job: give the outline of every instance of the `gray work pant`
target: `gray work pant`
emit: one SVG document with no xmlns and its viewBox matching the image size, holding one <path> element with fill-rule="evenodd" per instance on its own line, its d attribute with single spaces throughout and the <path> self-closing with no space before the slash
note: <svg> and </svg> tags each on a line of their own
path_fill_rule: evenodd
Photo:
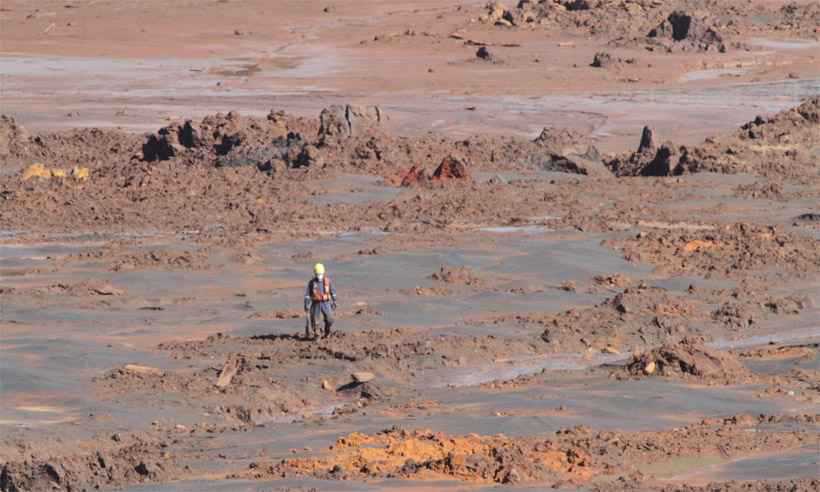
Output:
<svg viewBox="0 0 820 492">
<path fill-rule="evenodd" d="M 318 335 L 317 324 L 320 316 L 323 317 L 324 323 L 324 336 L 328 336 L 331 332 L 331 328 L 334 322 L 333 312 L 332 307 L 329 302 L 313 302 L 310 307 L 311 317 L 311 328 L 314 335 Z"/>
</svg>

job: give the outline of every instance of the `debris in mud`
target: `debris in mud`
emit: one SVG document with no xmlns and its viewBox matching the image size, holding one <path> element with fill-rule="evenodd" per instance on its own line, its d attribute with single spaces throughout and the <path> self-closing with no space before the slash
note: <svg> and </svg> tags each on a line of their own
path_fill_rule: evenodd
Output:
<svg viewBox="0 0 820 492">
<path fill-rule="evenodd" d="M 618 60 L 614 59 L 609 53 L 603 52 L 597 52 L 594 56 L 591 66 L 597 68 L 609 68 L 617 64 Z"/>
<path fill-rule="evenodd" d="M 243 357 L 239 356 L 229 356 L 219 373 L 219 376 L 215 384 L 219 388 L 224 388 L 231 384 L 232 380 L 247 363 Z"/>
<path fill-rule="evenodd" d="M 676 10 L 669 15 L 660 25 L 650 31 L 646 37 L 658 41 L 669 50 L 690 50 L 705 51 L 716 50 L 722 52 L 726 52 L 726 46 L 721 35 L 716 31 L 709 19 L 702 17 L 696 17 L 680 10 Z"/>
<path fill-rule="evenodd" d="M 448 284 L 455 284 L 471 286 L 477 286 L 481 284 L 481 279 L 470 268 L 462 266 L 458 267 L 452 267 L 441 264 L 439 272 L 435 272 L 431 275 L 431 279 Z"/>
<path fill-rule="evenodd" d="M 730 353 L 711 349 L 705 346 L 703 339 L 684 338 L 679 343 L 665 344 L 660 347 L 633 357 L 627 364 L 626 369 L 628 373 L 634 376 L 653 375 L 677 378 L 692 379 L 702 382 L 722 384 L 735 384 L 746 383 L 753 379 L 753 375 L 742 363 L 738 358 Z"/>
<path fill-rule="evenodd" d="M 735 188 L 735 196 L 746 198 L 759 199 L 780 200 L 784 200 L 784 189 L 782 184 L 778 182 L 768 182 L 760 183 L 756 182 L 748 185 L 740 185 Z"/>
<path fill-rule="evenodd" d="M 780 179 L 804 180 L 816 173 L 817 132 L 820 127 L 820 96 L 806 100 L 798 106 L 781 112 L 768 119 L 760 117 L 743 125 L 735 134 L 708 139 L 699 146 L 679 146 L 671 142 L 665 143 L 653 153 L 651 148 L 642 145 L 637 152 L 616 156 L 605 163 L 616 176 L 674 176 L 702 172 L 712 172 L 728 174 L 747 173 Z"/>
<path fill-rule="evenodd" d="M 796 223 L 809 224 L 820 224 L 820 213 L 805 213 L 800 215 L 795 218 Z"/>
</svg>

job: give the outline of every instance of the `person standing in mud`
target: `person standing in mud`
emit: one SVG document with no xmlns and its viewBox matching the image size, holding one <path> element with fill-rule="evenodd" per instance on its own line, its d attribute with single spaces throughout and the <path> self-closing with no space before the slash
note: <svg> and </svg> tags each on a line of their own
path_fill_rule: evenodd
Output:
<svg viewBox="0 0 820 492">
<path fill-rule="evenodd" d="M 323 338 L 330 335 L 332 326 L 334 322 L 333 313 L 336 308 L 336 289 L 325 272 L 324 264 L 318 263 L 314 266 L 314 277 L 308 282 L 305 294 L 304 303 L 305 312 L 308 316 L 308 321 L 306 325 L 306 337 L 315 339 L 319 336 L 317 328 L 318 319 L 320 315 L 323 317 L 324 325 Z"/>
</svg>

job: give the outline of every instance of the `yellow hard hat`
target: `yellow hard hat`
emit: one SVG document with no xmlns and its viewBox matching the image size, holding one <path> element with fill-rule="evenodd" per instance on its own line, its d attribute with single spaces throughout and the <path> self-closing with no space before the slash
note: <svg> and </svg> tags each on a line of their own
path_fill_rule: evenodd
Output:
<svg viewBox="0 0 820 492">
<path fill-rule="evenodd" d="M 317 263 L 316 265 L 315 263 L 313 270 L 315 275 L 323 275 L 325 272 L 325 268 L 323 264 L 321 263 Z"/>
</svg>

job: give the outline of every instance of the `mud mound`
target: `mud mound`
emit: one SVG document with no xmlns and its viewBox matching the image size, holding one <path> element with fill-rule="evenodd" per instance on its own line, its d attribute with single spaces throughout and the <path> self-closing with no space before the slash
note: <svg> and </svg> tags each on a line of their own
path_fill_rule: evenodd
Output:
<svg viewBox="0 0 820 492">
<path fill-rule="evenodd" d="M 28 133 L 22 126 L 17 124 L 14 118 L 6 115 L 0 115 L 0 164 L 4 165 L 11 161 L 17 161 L 24 157 L 28 156 L 28 148 L 30 143 Z"/>
<path fill-rule="evenodd" d="M 35 453 L 24 461 L 5 463 L 0 472 L 0 489 L 4 492 L 41 492 L 57 490 L 84 490 L 117 487 L 126 485 L 167 480 L 179 476 L 181 471 L 169 453 L 161 451 L 167 444 L 155 438 L 144 436 L 122 436 L 117 434 L 116 439 L 105 442 L 82 443 L 95 450 L 87 453 L 76 452 L 80 446 L 74 448 L 73 452 L 52 457 L 48 456 L 49 452 Z"/>
<path fill-rule="evenodd" d="M 816 156 L 820 148 L 817 143 L 820 136 L 820 96 L 806 100 L 797 107 L 779 113 L 770 118 L 759 117 L 745 124 L 733 135 L 707 139 L 701 146 L 687 147 L 668 142 L 653 152 L 651 147 L 640 146 L 637 152 L 615 157 L 606 163 L 616 176 L 670 176 L 701 172 L 712 172 L 729 174 L 748 173 L 775 178 L 805 179 L 817 177 L 820 170 Z"/>
<path fill-rule="evenodd" d="M 640 286 L 626 289 L 596 306 L 583 309 L 574 309 L 551 315 L 529 315 L 520 317 L 519 322 L 527 325 L 536 324 L 544 327 L 541 337 L 554 351 L 582 351 L 590 349 L 601 352 L 620 352 L 630 346 L 650 343 L 658 343 L 670 336 L 688 333 L 703 333 L 709 330 L 704 325 L 708 311 L 703 303 L 694 299 L 673 295 L 662 289 Z M 595 327 L 590 330 L 581 327 Z"/>
<path fill-rule="evenodd" d="M 39 163 L 45 166 L 67 169 L 74 167 L 87 167 L 93 169 L 118 163 L 126 163 L 139 152 L 139 137 L 121 131 L 92 128 L 76 129 L 58 132 L 47 132 L 31 135 L 11 117 L 0 115 L 0 165 L 11 164 Z"/>
<path fill-rule="evenodd" d="M 633 376 L 661 376 L 684 379 L 692 379 L 700 381 L 727 384 L 735 384 L 749 381 L 753 378 L 752 374 L 740 361 L 737 357 L 729 353 L 707 348 L 701 339 L 686 338 L 675 344 L 666 344 L 658 348 L 642 354 L 634 356 L 627 364 L 626 369 Z"/>
<path fill-rule="evenodd" d="M 810 275 L 820 270 L 820 248 L 817 240 L 800 235 L 784 232 L 775 227 L 739 223 L 711 231 L 680 232 L 660 231 L 641 232 L 634 237 L 621 241 L 613 240 L 603 243 L 623 252 L 625 258 L 631 261 L 644 261 L 652 264 L 662 271 L 700 274 L 709 277 L 715 275 L 731 277 L 743 277 L 751 272 L 793 276 Z"/>
</svg>

